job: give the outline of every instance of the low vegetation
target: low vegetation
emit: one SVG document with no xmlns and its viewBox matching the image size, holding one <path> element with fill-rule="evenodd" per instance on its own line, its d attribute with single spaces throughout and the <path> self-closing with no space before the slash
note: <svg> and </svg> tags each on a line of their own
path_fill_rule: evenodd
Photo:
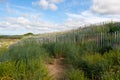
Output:
<svg viewBox="0 0 120 80">
<path fill-rule="evenodd" d="M 50 74 L 47 65 L 48 64 L 54 65 L 54 59 L 61 59 L 62 57 L 62 61 L 63 61 L 61 65 L 64 65 L 65 69 L 64 70 L 65 74 L 58 80 L 119 80 L 120 78 L 120 30 L 117 28 L 120 27 L 120 23 L 106 23 L 108 24 L 100 25 L 94 25 L 90 27 L 87 27 L 71 31 L 65 32 L 62 34 L 54 36 L 45 36 L 47 37 L 39 36 L 35 36 L 21 39 L 20 41 L 15 44 L 9 46 L 2 43 L 5 43 L 1 41 L 0 44 L 2 44 L 0 48 L 0 79 L 3 80 L 55 80 L 53 75 L 52 77 Z"/>
</svg>

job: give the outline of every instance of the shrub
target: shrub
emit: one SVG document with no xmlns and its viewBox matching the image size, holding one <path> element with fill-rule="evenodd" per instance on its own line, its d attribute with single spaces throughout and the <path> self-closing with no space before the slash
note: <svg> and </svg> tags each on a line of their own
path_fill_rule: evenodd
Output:
<svg viewBox="0 0 120 80">
<path fill-rule="evenodd" d="M 112 46 L 104 46 L 99 49 L 99 54 L 100 52 L 103 56 L 103 54 L 110 51 L 111 49 L 112 51 Z"/>
<path fill-rule="evenodd" d="M 109 27 L 109 31 L 107 32 L 112 33 L 113 33 L 117 31 L 120 31 L 120 26 L 119 26 L 116 24 L 112 22 L 106 25 Z"/>
<path fill-rule="evenodd" d="M 120 70 L 116 72 L 110 71 L 105 72 L 102 77 L 102 80 L 120 80 Z"/>
<path fill-rule="evenodd" d="M 76 67 L 80 56 L 79 46 L 75 45 L 77 44 L 70 43 L 68 44 L 66 44 L 64 50 L 65 54 L 64 52 L 65 57 L 65 61 L 71 65 L 76 65 Z"/>
<path fill-rule="evenodd" d="M 92 79 L 93 78 L 99 80 L 101 76 L 101 73 L 105 71 L 105 69 L 106 71 L 108 67 L 108 63 L 104 58 L 104 57 L 99 54 L 92 54 L 94 55 L 90 54 L 88 54 L 84 56 L 80 59 L 79 64 L 79 68 L 83 70 L 85 72 L 86 76 Z"/>
<path fill-rule="evenodd" d="M 24 34 L 24 36 L 31 36 L 35 34 L 32 33 L 28 33 Z"/>
<path fill-rule="evenodd" d="M 104 56 L 106 60 L 108 60 L 109 64 L 112 66 L 120 65 L 120 51 L 118 50 L 113 50 L 108 53 L 104 53 L 106 54 Z"/>
<path fill-rule="evenodd" d="M 71 70 L 67 73 L 68 80 L 88 80 L 85 76 L 83 71 L 76 69 L 78 70 L 73 69 Z"/>
</svg>

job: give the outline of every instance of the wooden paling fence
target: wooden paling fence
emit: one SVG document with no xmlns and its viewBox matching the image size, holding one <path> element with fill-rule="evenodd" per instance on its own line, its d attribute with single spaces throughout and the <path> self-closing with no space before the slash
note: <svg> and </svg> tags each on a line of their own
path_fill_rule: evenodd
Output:
<svg viewBox="0 0 120 80">
<path fill-rule="evenodd" d="M 111 46 L 115 48 L 120 48 L 120 32 L 106 33 L 103 32 L 99 33 L 88 33 L 90 34 L 86 33 L 82 33 L 72 32 L 74 33 L 60 35 L 56 36 L 50 36 L 42 38 L 38 38 L 38 40 L 42 43 L 49 43 L 54 42 L 58 43 L 56 42 L 67 43 L 77 43 L 75 44 L 84 43 L 92 43 L 96 45 L 97 46 L 102 47 L 107 46 Z"/>
</svg>

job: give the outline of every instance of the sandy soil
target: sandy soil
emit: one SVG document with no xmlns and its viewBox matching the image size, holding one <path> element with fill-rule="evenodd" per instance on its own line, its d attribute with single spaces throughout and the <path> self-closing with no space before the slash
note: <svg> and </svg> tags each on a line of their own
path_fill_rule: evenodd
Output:
<svg viewBox="0 0 120 80">
<path fill-rule="evenodd" d="M 64 59 L 62 58 L 58 58 L 60 59 L 54 59 L 54 63 L 52 64 L 47 64 L 47 65 L 50 75 L 51 76 L 56 80 L 61 80 L 62 79 L 63 80 L 65 72 L 65 66 L 63 62 Z"/>
</svg>

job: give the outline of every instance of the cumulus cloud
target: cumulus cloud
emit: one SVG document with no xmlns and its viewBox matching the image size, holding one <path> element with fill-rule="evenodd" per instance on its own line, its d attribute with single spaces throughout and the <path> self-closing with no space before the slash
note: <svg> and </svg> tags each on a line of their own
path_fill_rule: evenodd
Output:
<svg viewBox="0 0 120 80">
<path fill-rule="evenodd" d="M 120 14 L 120 0 L 93 0 L 93 4 L 91 8 L 92 11 L 96 13 L 105 14 L 113 15 L 114 14 Z"/>
<path fill-rule="evenodd" d="M 34 33 L 39 33 L 52 32 L 57 31 L 58 24 L 52 23 L 50 23 L 46 21 L 36 20 L 34 18 L 34 21 L 28 18 L 24 17 L 20 17 L 14 18 L 16 17 L 9 17 L 7 18 L 3 21 L 0 22 L 0 30 L 10 30 L 8 31 L 13 30 L 15 30 L 13 32 L 17 31 L 18 29 L 18 31 L 21 30 L 21 31 L 24 30 L 27 32 L 28 31 L 30 31 Z"/>
<path fill-rule="evenodd" d="M 30 32 L 37 33 L 41 33 L 52 32 L 68 30 L 73 29 L 80 27 L 84 27 L 84 25 L 96 24 L 96 23 L 112 21 L 116 21 L 116 22 L 120 21 L 120 5 L 120 1 L 116 0 L 93 0 L 93 4 L 91 5 L 90 9 L 79 13 L 73 13 L 65 12 L 67 17 L 65 21 L 62 23 L 56 24 L 58 23 L 53 23 L 45 21 L 42 19 L 42 15 L 39 13 L 32 13 L 34 10 L 30 8 L 26 8 L 21 6 L 13 6 L 17 8 L 19 12 L 19 9 L 26 10 L 28 10 L 28 12 L 27 14 L 23 12 L 19 13 L 18 17 L 8 17 L 4 20 L 0 21 L 0 30 L 3 31 L 10 31 L 14 33 L 18 31 L 19 31 L 18 35 L 20 33 Z M 33 2 L 33 4 L 39 6 L 44 9 L 57 10 L 58 8 L 57 4 L 61 2 L 63 2 L 63 0 L 40 0 L 36 2 Z M 13 8 L 12 10 L 8 4 L 6 7 L 8 12 L 11 13 L 13 12 Z M 78 3 L 74 3 L 75 5 Z M 65 14 L 60 14 L 63 15 Z M 103 14 L 105 15 L 100 15 Z M 31 13 L 29 13 L 30 11 Z M 57 16 L 56 14 L 55 16 Z"/>
<path fill-rule="evenodd" d="M 76 28 L 77 28 L 81 26 L 81 27 L 85 27 L 83 25 L 97 24 L 101 22 L 111 22 L 109 21 L 119 22 L 120 20 L 120 16 L 108 16 L 110 15 L 106 16 L 100 16 L 95 14 L 90 11 L 85 11 L 80 14 L 70 13 L 66 13 L 67 17 L 68 15 L 68 20 L 63 24 L 69 27 Z"/>
<path fill-rule="evenodd" d="M 61 2 L 63 2 L 63 0 L 40 0 L 36 2 L 32 2 L 33 5 L 37 5 L 44 9 L 57 10 L 58 8 L 57 4 Z"/>
<path fill-rule="evenodd" d="M 116 22 L 120 21 L 120 15 L 119 17 L 117 16 L 106 16 L 104 17 L 96 15 L 90 11 L 85 11 L 80 14 L 72 13 L 66 13 L 67 17 L 68 16 L 67 20 L 64 20 L 66 21 L 60 24 L 54 23 L 53 23 L 41 20 L 36 19 L 39 17 L 39 16 L 36 15 L 36 16 L 29 18 L 29 16 L 24 15 L 26 16 L 14 17 L 7 17 L 4 21 L 0 22 L 0 30 L 15 30 L 12 32 L 16 31 L 20 31 L 18 30 L 23 31 L 24 29 L 27 33 L 29 30 L 29 32 L 38 33 L 44 33 L 51 32 L 62 31 L 74 29 L 81 27 L 84 27 L 84 25 L 96 24 L 97 23 L 111 21 L 111 20 L 114 21 L 118 21 Z M 25 33 L 26 32 L 21 32 L 21 33 Z M 34 17 L 38 17 L 36 18 L 34 18 Z"/>
<path fill-rule="evenodd" d="M 12 24 L 16 24 L 25 25 L 30 24 L 30 21 L 27 19 L 23 17 L 21 17 L 15 18 L 12 17 L 8 18 L 5 20 Z"/>
<path fill-rule="evenodd" d="M 68 18 L 64 23 L 63 25 L 68 26 L 68 28 L 73 28 L 73 29 L 82 26 L 80 27 L 85 27 L 82 25 L 98 24 L 96 23 L 105 22 L 113 21 L 116 22 L 120 22 L 120 1 L 118 0 L 92 0 L 93 2 L 93 3 L 90 8 L 91 9 L 82 12 L 78 14 L 74 13 L 67 13 L 65 14 L 69 17 Z"/>
<path fill-rule="evenodd" d="M 49 8 L 52 10 L 57 10 L 59 8 L 54 4 L 49 4 Z"/>
<path fill-rule="evenodd" d="M 47 0 L 40 0 L 38 4 L 40 6 L 45 9 L 47 9 L 49 4 Z M 36 2 L 36 4 L 37 4 L 37 3 Z"/>
</svg>

